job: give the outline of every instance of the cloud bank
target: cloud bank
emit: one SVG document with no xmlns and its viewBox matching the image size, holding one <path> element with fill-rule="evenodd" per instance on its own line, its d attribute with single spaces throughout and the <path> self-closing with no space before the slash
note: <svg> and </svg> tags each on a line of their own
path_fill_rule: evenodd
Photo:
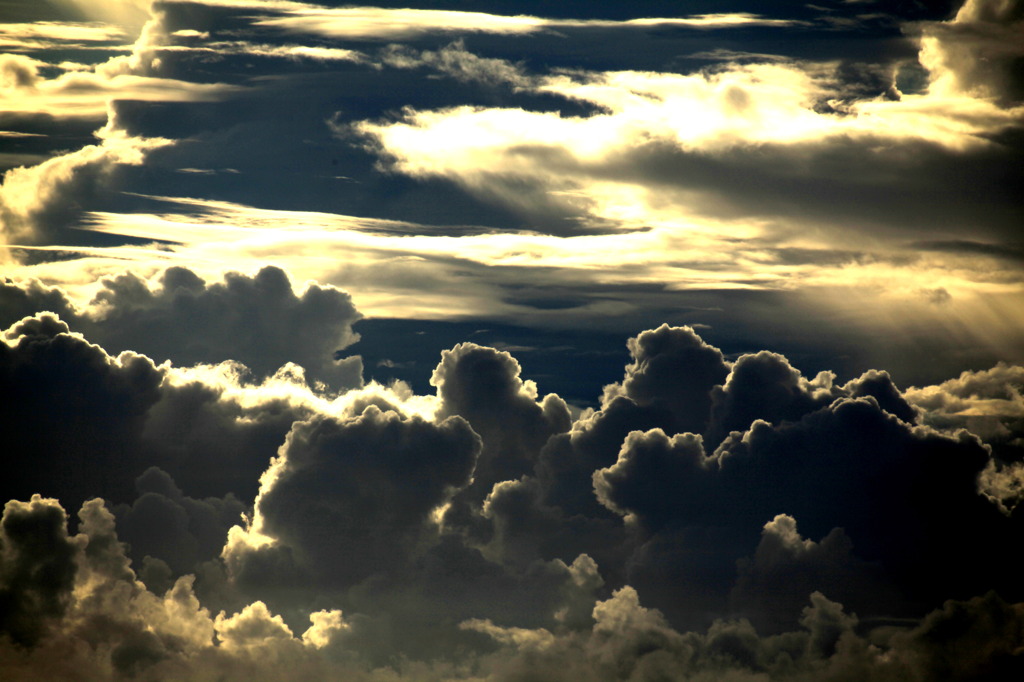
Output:
<svg viewBox="0 0 1024 682">
<path fill-rule="evenodd" d="M 1021 626 L 1020 590 L 1011 555 L 1020 535 L 1019 488 L 992 483 L 1019 470 L 1021 368 L 1005 365 L 929 387 L 900 390 L 885 372 L 873 371 L 839 386 L 828 372 L 808 380 L 781 355 L 764 351 L 729 360 L 689 328 L 662 326 L 628 340 L 632 360 L 594 408 L 574 418 L 558 395 L 542 396 L 508 352 L 466 343 L 443 353 L 434 374 L 435 395 L 417 396 L 405 386 L 369 384 L 331 393 L 307 383 L 298 364 L 257 380 L 236 362 L 179 367 L 128 351 L 112 356 L 50 312 L 35 312 L 4 331 L 0 369 L 3 393 L 20 398 L 3 422 L 9 466 L 2 530 L 3 667 L 17 678 L 75 671 L 93 679 L 177 679 L 218 671 L 220 675 L 307 676 L 351 675 L 358 679 L 565 679 L 567 670 L 596 679 L 686 679 L 702 675 L 748 678 L 970 679 L 984 671 L 1008 675 L 1021 665 L 1014 638 Z M 55 289 L 7 285 L 7 299 L 77 315 Z M 232 284 L 204 286 L 190 272 L 170 270 L 162 282 L 187 281 L 191 295 L 224 296 Z M 283 273 L 267 270 L 252 279 L 238 277 L 236 296 L 271 280 L 286 285 Z M 111 339 L 131 340 L 132 326 L 114 319 L 94 326 Z M 166 315 L 150 289 L 134 281 L 144 311 Z M 956 572 L 936 570 L 953 553 L 977 558 Z M 987 429 L 969 431 L 972 412 L 985 413 Z M 112 294 L 100 301 L 116 309 L 126 300 Z M 108 293 L 128 290 L 124 280 L 106 284 Z M 75 523 L 63 504 L 82 506 Z"/>
</svg>

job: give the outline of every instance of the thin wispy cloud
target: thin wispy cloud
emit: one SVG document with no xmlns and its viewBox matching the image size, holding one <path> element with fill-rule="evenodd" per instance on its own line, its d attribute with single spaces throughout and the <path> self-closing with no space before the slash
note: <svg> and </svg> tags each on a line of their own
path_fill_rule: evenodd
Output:
<svg viewBox="0 0 1024 682">
<path fill-rule="evenodd" d="M 462 11 L 415 9 L 386 9 L 371 7 L 349 7 L 333 9 L 307 7 L 284 10 L 283 16 L 259 19 L 257 25 L 291 32 L 321 35 L 339 39 L 380 40 L 399 40 L 430 33 L 489 33 L 507 35 L 525 35 L 539 31 L 563 29 L 682 27 L 698 29 L 715 29 L 742 26 L 790 26 L 800 22 L 769 18 L 749 13 L 723 13 L 695 15 L 687 17 L 649 17 L 618 21 L 591 19 L 553 19 L 523 14 L 514 16 Z"/>
</svg>

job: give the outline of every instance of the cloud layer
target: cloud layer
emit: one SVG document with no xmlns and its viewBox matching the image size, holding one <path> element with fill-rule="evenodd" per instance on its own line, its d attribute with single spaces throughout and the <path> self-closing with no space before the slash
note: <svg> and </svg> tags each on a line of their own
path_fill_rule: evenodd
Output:
<svg viewBox="0 0 1024 682">
<path fill-rule="evenodd" d="M 14 671 L 50 671 L 47 651 L 72 646 L 79 669 L 116 679 L 131 675 L 164 680 L 216 668 L 231 676 L 247 674 L 258 650 L 274 675 L 279 665 L 318 675 L 564 679 L 567 668 L 600 679 L 686 679 L 694 674 L 767 675 L 773 680 L 859 673 L 866 679 L 925 679 L 943 669 L 966 680 L 982 669 L 1016 670 L 1012 629 L 1020 627 L 1019 590 L 1011 556 L 1020 532 L 1016 487 L 992 483 L 1018 470 L 1020 368 L 1005 366 L 930 387 L 900 391 L 883 371 L 838 386 L 827 372 L 809 381 L 782 356 L 764 351 L 729 360 L 688 328 L 663 326 L 628 340 L 632 358 L 619 382 L 607 385 L 599 408 L 573 419 L 561 398 L 541 395 L 509 353 L 469 343 L 443 353 L 434 375 L 435 396 L 416 396 L 406 387 L 371 384 L 330 395 L 308 385 L 295 364 L 255 384 L 231 364 L 178 367 L 126 351 L 114 358 L 50 313 L 37 313 L 12 325 L 3 336 L 3 393 L 21 398 L 2 428 L 10 445 L 3 534 L 4 668 Z M 990 417 L 980 434 L 962 429 L 971 399 Z M 950 554 L 971 554 L 977 570 L 935 571 Z M 951 661 L 944 648 L 984 639 L 987 646 Z M 951 618 L 966 623 L 943 648 L 933 640 Z M 75 532 L 56 498 L 82 506 Z"/>
</svg>

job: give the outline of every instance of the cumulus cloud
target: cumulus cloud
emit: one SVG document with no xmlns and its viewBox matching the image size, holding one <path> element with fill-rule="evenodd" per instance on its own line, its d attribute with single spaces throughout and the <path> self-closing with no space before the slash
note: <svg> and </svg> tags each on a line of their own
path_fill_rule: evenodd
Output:
<svg viewBox="0 0 1024 682">
<path fill-rule="evenodd" d="M 857 616 L 817 591 L 809 596 L 795 628 L 775 635 L 762 635 L 746 620 L 720 620 L 704 631 L 682 631 L 673 627 L 658 610 L 645 606 L 636 590 L 628 586 L 592 603 L 589 624 L 576 628 L 518 627 L 487 618 L 468 618 L 460 622 L 461 630 L 494 642 L 494 646 L 467 656 L 464 650 L 461 663 L 407 661 L 378 667 L 360 659 L 351 637 L 356 621 L 335 608 L 310 612 L 302 637 L 263 601 L 251 601 L 240 608 L 214 614 L 197 599 L 191 577 L 182 578 L 162 594 L 146 590 L 127 565 L 112 517 L 99 500 L 82 507 L 78 534 L 68 536 L 64 511 L 55 501 L 36 498 L 29 503 L 8 503 L 3 522 L 5 558 L 10 550 L 14 525 L 47 527 L 56 544 L 65 548 L 63 558 L 51 557 L 66 571 L 54 593 L 63 595 L 63 608 L 42 620 L 42 636 L 25 646 L 0 643 L 0 664 L 12 680 L 46 676 L 79 676 L 97 680 L 194 678 L 213 672 L 231 679 L 273 679 L 282 675 L 301 680 L 331 676 L 380 681 L 411 675 L 418 679 L 561 680 L 568 676 L 599 680 L 700 678 L 790 680 L 855 677 L 866 680 L 976 679 L 981 673 L 1006 677 L 1021 669 L 1017 644 L 1023 623 L 1021 609 L 991 594 L 962 601 L 949 601 L 916 624 L 864 631 Z"/>
<path fill-rule="evenodd" d="M 13 396 L 15 408 L 4 412 L 2 420 L 11 468 L 4 480 L 4 495 L 11 498 L 39 492 L 77 504 L 98 493 L 118 503 L 135 499 L 135 479 L 151 466 L 163 468 L 190 494 L 197 497 L 221 497 L 231 492 L 250 502 L 258 489 L 258 479 L 295 421 L 329 408 L 330 400 L 310 390 L 301 371 L 282 371 L 257 384 L 245 380 L 246 368 L 236 364 L 179 369 L 155 365 L 149 358 L 128 351 L 114 357 L 69 330 L 67 324 L 49 312 L 23 319 L 4 332 L 0 353 L 0 382 L 4 395 Z"/>
<path fill-rule="evenodd" d="M 283 547 L 292 551 L 298 563 L 324 581 L 347 586 L 376 574 L 400 568 L 437 531 L 433 514 L 469 483 L 480 448 L 479 438 L 463 419 L 453 416 L 435 425 L 415 416 L 407 419 L 371 405 L 357 418 L 341 421 L 326 416 L 296 423 L 270 468 L 264 473 L 252 529 L 232 531 L 232 541 L 225 550 L 225 558 L 234 571 L 245 571 L 247 556 L 266 547 L 274 552 Z M 263 538 L 275 541 L 269 547 Z"/>
<path fill-rule="evenodd" d="M 712 404 L 707 434 L 709 447 L 713 450 L 730 432 L 743 432 L 758 419 L 776 424 L 786 421 L 797 421 L 805 415 L 824 407 L 841 397 L 857 398 L 871 396 L 880 408 L 909 424 L 915 423 L 916 413 L 903 397 L 889 375 L 883 371 L 871 370 L 842 386 L 833 385 L 835 375 L 829 371 L 822 371 L 812 380 L 808 380 L 781 355 L 767 351 L 761 351 L 755 354 L 744 354 L 733 363 L 728 378 L 719 386 L 715 386 L 710 392 Z"/>
<path fill-rule="evenodd" d="M 167 566 L 175 576 L 193 572 L 200 563 L 213 559 L 219 555 L 229 528 L 240 521 L 247 507 L 229 492 L 224 498 L 195 499 L 184 495 L 172 478 L 165 472 L 156 467 L 150 467 L 134 482 L 139 495 L 130 505 L 122 505 L 114 510 L 118 520 L 119 535 L 130 547 L 129 555 L 135 566 L 142 567 L 147 559 L 158 560 Z"/>
<path fill-rule="evenodd" d="M 589 633 L 550 638 L 550 633 L 535 631 L 528 636 L 508 628 L 488 627 L 488 633 L 509 647 L 490 660 L 493 680 L 533 679 L 560 680 L 569 675 L 598 680 L 652 679 L 677 680 L 709 678 L 731 680 L 861 679 L 865 680 L 926 679 L 936 675 L 959 680 L 982 674 L 1012 675 L 1020 665 L 1011 640 L 1020 627 L 1020 612 L 994 595 L 965 602 L 951 602 L 918 625 L 885 638 L 881 646 L 857 632 L 858 618 L 820 593 L 813 593 L 802 613 L 799 629 L 773 636 L 761 636 L 748 622 L 719 620 L 705 632 L 679 632 L 667 624 L 661 613 L 640 605 L 636 591 L 625 587 L 594 608 L 595 625 Z M 980 656 L 938 654 L 938 647 L 965 646 L 988 633 L 995 637 Z M 970 623 L 962 629 L 951 625 L 959 616 Z M 948 637 L 937 634 L 948 627 Z M 936 634 L 943 643 L 931 643 Z"/>
<path fill-rule="evenodd" d="M 906 399 L 919 410 L 925 423 L 938 429 L 953 431 L 965 428 L 981 437 L 992 450 L 995 457 L 980 477 L 980 485 L 985 492 L 1010 515 L 1024 497 L 1024 376 L 1022 367 L 1001 362 L 989 370 L 964 372 L 958 377 L 933 386 L 912 387 L 906 391 Z"/>
<path fill-rule="evenodd" d="M 84 505 L 79 513 L 79 534 L 68 536 L 64 511 L 56 501 L 36 497 L 29 503 L 8 502 L 4 517 L 4 549 L 18 560 L 5 563 L 4 588 L 19 577 L 18 567 L 28 568 L 33 558 L 19 547 L 16 528 L 51 529 L 38 537 L 51 537 L 66 548 L 63 554 L 55 551 L 50 554 L 51 566 L 34 574 L 53 582 L 62 605 L 57 613 L 40 612 L 38 607 L 49 608 L 45 601 L 37 604 L 34 624 L 40 632 L 30 647 L 14 646 L 5 638 L 0 647 L 0 665 L 9 679 L 68 678 L 110 680 L 142 675 L 150 679 L 194 678 L 212 670 L 231 677 L 261 675 L 278 676 L 288 669 L 300 679 L 317 679 L 330 665 L 311 654 L 344 625 L 335 612 L 314 613 L 306 641 L 292 636 L 291 631 L 260 602 L 253 602 L 232 615 L 221 612 L 215 616 L 194 596 L 192 576 L 183 577 L 165 591 L 155 595 L 136 579 L 116 533 L 114 518 L 99 499 Z M 5 626 L 5 635 L 14 632 Z"/>
<path fill-rule="evenodd" d="M 14 401 L 1 417 L 7 445 L 5 450 L 13 465 L 3 480 L 5 498 L 41 493 L 79 503 L 92 494 L 112 494 L 123 499 L 129 495 L 141 454 L 137 447 L 147 410 L 158 401 L 161 372 L 144 356 L 127 352 L 115 358 L 68 331 L 68 326 L 50 312 L 26 318 L 6 331 L 0 349 L 0 379 L 4 394 Z"/>
<path fill-rule="evenodd" d="M 708 425 L 712 388 L 726 381 L 729 368 L 720 350 L 706 343 L 690 327 L 674 328 L 665 324 L 654 330 L 648 330 L 629 340 L 627 345 L 633 361 L 627 367 L 623 382 L 606 387 L 603 398 L 605 407 L 616 395 L 624 395 L 640 406 L 667 410 L 672 418 L 670 429 L 677 432 L 703 432 Z"/>
<path fill-rule="evenodd" d="M 909 388 L 905 393 L 906 399 L 921 411 L 924 422 L 936 428 L 950 430 L 968 428 L 995 446 L 1012 446 L 1020 436 L 1024 414 L 1024 400 L 1021 395 L 1024 385 L 1024 369 L 1017 365 L 1001 362 L 987 370 L 962 372 L 959 377 L 931 386 Z"/>
<path fill-rule="evenodd" d="M 649 537 L 645 560 L 654 573 L 648 577 L 656 587 L 672 573 L 663 567 L 673 561 L 680 571 L 695 571 L 698 576 L 709 566 L 725 567 L 739 547 L 751 547 L 755 517 L 769 518 L 784 512 L 811 529 L 812 537 L 822 537 L 838 526 L 848 535 L 859 558 L 882 563 L 888 578 L 901 588 L 911 610 L 946 596 L 953 587 L 927 569 L 944 554 L 950 541 L 979 553 L 993 553 L 991 564 L 1001 564 L 999 542 L 976 533 L 982 527 L 998 535 L 1012 532 L 1012 525 L 979 491 L 975 480 L 989 463 L 989 453 L 975 437 L 962 433 L 952 437 L 909 426 L 879 409 L 873 398 L 842 399 L 795 422 L 774 427 L 757 420 L 746 433 L 734 433 L 710 456 L 705 454 L 698 439 L 690 434 L 671 437 L 657 430 L 629 435 L 615 464 L 593 474 L 600 501 L 634 522 Z M 978 591 L 997 583 L 1010 590 L 1010 582 L 987 569 L 956 580 Z M 711 533 L 714 540 L 700 555 L 677 554 L 676 543 Z M 941 510 L 928 505 L 933 496 L 941 496 L 947 503 Z M 639 569 L 633 579 L 638 588 L 643 586 Z M 927 505 L 931 510 L 925 517 L 917 510 Z"/>
<path fill-rule="evenodd" d="M 932 73 L 931 87 L 939 93 L 976 95 L 994 100 L 1005 106 L 1019 105 L 1024 99 L 1024 83 L 1020 76 L 1020 62 L 1024 55 L 1024 10 L 1020 2 L 999 0 L 967 0 L 951 21 L 925 25 L 923 29 L 921 61 Z"/>
<path fill-rule="evenodd" d="M 360 339 L 351 326 L 361 317 L 348 294 L 332 286 L 308 283 L 301 295 L 297 295 L 287 274 L 278 267 L 265 266 L 252 276 L 232 272 L 225 275 L 223 282 L 208 283 L 188 268 L 174 266 L 160 272 L 155 285 L 132 272 L 101 279 L 99 292 L 79 311 L 59 289 L 45 287 L 32 281 L 19 285 L 11 282 L 3 284 L 0 315 L 8 323 L 23 315 L 56 308 L 72 326 L 113 351 L 132 348 L 160 361 L 171 360 L 177 365 L 214 364 L 229 360 L 242 363 L 260 379 L 267 378 L 289 363 L 300 366 L 310 382 L 323 382 L 334 388 L 355 387 L 362 383 L 360 358 L 343 356 L 343 349 Z"/>
<path fill-rule="evenodd" d="M 475 471 L 473 483 L 476 489 L 485 493 L 496 483 L 532 473 L 534 463 L 541 448 L 553 434 L 567 431 L 571 421 L 568 408 L 563 400 L 553 393 L 539 400 L 536 383 L 520 379 L 520 365 L 508 352 L 465 342 L 442 354 L 441 361 L 432 375 L 431 383 L 437 387 L 442 415 L 462 416 L 483 439 L 483 450 Z M 483 501 L 481 495 L 475 502 Z"/>
<path fill-rule="evenodd" d="M 237 529 L 224 555 L 234 573 L 259 586 L 264 564 L 298 567 L 325 584 L 352 585 L 378 573 L 405 571 L 431 547 L 462 541 L 491 561 L 521 570 L 533 563 L 590 554 L 615 578 L 652 592 L 675 619 L 687 599 L 663 567 L 691 573 L 710 610 L 725 608 L 738 574 L 753 585 L 766 570 L 760 527 L 781 513 L 810 530 L 806 542 L 774 525 L 797 564 L 824 553 L 837 565 L 826 575 L 864 573 L 862 584 L 891 581 L 907 590 L 912 576 L 943 551 L 935 527 L 998 564 L 998 538 L 1012 532 L 1013 520 L 979 492 L 978 475 L 991 498 L 1012 483 L 977 439 L 962 432 L 947 435 L 905 421 L 914 416 L 887 375 L 876 371 L 838 388 L 824 379 L 806 383 L 783 357 L 760 352 L 730 363 L 689 329 L 663 327 L 637 336 L 623 382 L 608 389 L 602 407 L 571 423 L 564 403 L 552 395 L 541 401 L 508 353 L 467 343 L 445 353 L 435 373 L 436 397 L 416 399 L 409 391 L 370 386 L 332 400 L 313 393 L 298 374 L 276 374 L 260 384 L 246 384 L 229 365 L 176 369 L 127 352 L 115 359 L 71 332 L 55 315 L 42 314 L 20 321 L 5 334 L 8 393 L 25 397 L 6 430 L 15 440 L 14 457 L 23 461 L 43 437 L 54 467 L 82 473 L 62 480 L 23 466 L 6 482 L 11 497 L 34 490 L 80 501 L 99 491 L 125 505 L 118 510 L 136 564 L 149 555 L 156 579 L 160 560 L 176 576 L 212 558 L 263 478 L 251 527 Z M 699 434 L 679 432 L 678 423 L 702 424 L 715 415 L 715 395 L 729 397 L 735 427 L 712 453 Z M 908 608 L 930 604 L 950 586 L 937 578 L 915 582 Z M 931 495 L 943 496 L 945 506 L 925 519 L 915 510 Z M 91 430 L 66 424 L 52 415 L 82 414 Z M 87 460 L 122 473 L 90 476 Z M 753 556 L 753 573 L 737 573 L 735 561 Z M 981 575 L 963 575 L 962 583 L 986 587 Z M 856 595 L 843 598 L 861 609 L 874 604 Z M 799 402 L 770 398 L 775 385 Z M 760 364 L 785 372 L 745 375 Z M 807 543 L 821 543 L 823 550 L 796 552 Z M 323 569 L 345 557 L 345 569 Z M 1002 586 L 1002 572 L 988 575 Z M 964 531 L 972 524 L 986 533 Z"/>
<path fill-rule="evenodd" d="M 63 616 L 67 608 L 75 578 L 73 559 L 78 546 L 67 536 L 66 521 L 62 509 L 51 500 L 34 495 L 29 503 L 12 500 L 5 505 L 0 528 L 0 599 L 4 606 L 0 629 L 14 641 L 23 644 L 34 644 L 43 634 L 49 621 L 53 621 Z"/>
<path fill-rule="evenodd" d="M 260 377 L 267 377 L 290 361 L 306 369 L 309 379 L 340 387 L 360 386 L 362 368 L 358 358 L 334 358 L 359 338 L 351 327 L 360 317 L 348 294 L 333 287 L 309 283 L 301 295 L 296 295 L 285 271 L 268 265 L 252 276 L 228 272 L 223 283 L 208 284 L 187 268 L 171 267 L 160 276 L 160 289 L 152 290 L 147 283 L 131 273 L 105 280 L 91 304 L 98 338 L 110 348 L 136 348 L 157 359 L 172 359 L 176 364 L 215 363 L 230 359 L 242 362 Z"/>
<path fill-rule="evenodd" d="M 260 384 L 241 383 L 229 366 L 158 367 L 142 355 L 111 356 L 71 332 L 54 314 L 24 318 L 5 333 L 6 392 L 65 415 L 104 404 L 109 415 L 90 418 L 118 437 L 116 457 L 101 465 L 130 474 L 119 493 L 107 480 L 79 479 L 82 500 L 86 485 L 122 495 L 109 511 L 99 499 L 83 505 L 77 536 L 66 531 L 67 519 L 56 501 L 9 502 L 0 534 L 0 596 L 9 607 L 2 622 L 20 648 L 1 652 L 7 670 L 48 670 L 42 659 L 55 648 L 83 638 L 81 668 L 160 677 L 213 666 L 224 671 L 253 671 L 257 655 L 269 670 L 290 666 L 315 676 L 343 670 L 372 678 L 397 674 L 390 666 L 396 652 L 408 657 L 415 672 L 459 679 L 470 673 L 444 660 L 460 651 L 478 678 L 564 679 L 566 669 L 593 679 L 718 674 L 776 679 L 837 674 L 847 666 L 865 670 L 864 679 L 1017 664 L 999 637 L 974 658 L 948 659 L 929 643 L 950 617 L 967 620 L 963 630 L 947 636 L 972 638 L 991 632 L 992 617 L 1008 625 L 1020 617 L 1000 594 L 1019 599 L 1009 553 L 1017 522 L 982 492 L 992 453 L 964 430 L 947 434 L 916 425 L 881 407 L 887 400 L 894 412 L 910 410 L 888 376 L 877 371 L 835 387 L 830 375 L 808 383 L 782 356 L 752 353 L 731 363 L 688 328 L 661 327 L 636 336 L 621 383 L 611 384 L 599 409 L 582 414 L 572 426 L 562 402 L 522 380 L 516 359 L 489 347 L 461 344 L 443 355 L 435 373 L 436 397 L 370 384 L 331 400 L 280 374 Z M 1013 399 L 1014 369 L 1003 367 L 906 395 L 917 408 L 902 416 L 939 420 L 955 393 L 959 400 Z M 35 449 L 53 453 L 50 471 L 73 465 L 75 454 L 106 446 L 87 431 L 46 420 L 46 409 L 33 407 L 5 426 L 4 434 L 45 434 L 64 446 Z M 697 433 L 667 432 L 673 424 L 709 424 L 718 390 L 751 422 L 727 436 L 713 453 Z M 252 452 L 234 476 L 260 480 L 253 506 L 227 493 L 186 492 L 236 466 L 227 452 Z M 968 552 L 980 560 L 977 571 L 932 572 L 949 552 Z M 71 383 L 103 392 L 81 405 L 62 403 Z M 777 385 L 802 401 L 822 390 L 833 400 L 808 402 L 764 398 Z M 456 515 L 450 510 L 478 474 L 486 483 Z M 34 483 L 22 478 L 6 479 L 12 497 L 26 499 Z M 46 300 L 53 292 L 30 288 L 14 304 Z M 922 618 L 918 625 L 883 626 L 892 616 Z M 39 488 L 74 499 L 75 487 Z M 170 453 L 168 434 L 177 427 L 177 454 Z M 779 407 L 772 424 L 755 415 Z M 62 384 L 41 367 L 61 367 Z M 28 462 L 27 450 L 12 451 L 15 462 Z"/>
<path fill-rule="evenodd" d="M 879 614 L 898 599 L 898 593 L 887 580 L 880 565 L 864 562 L 855 555 L 852 542 L 842 528 L 835 528 L 818 542 L 800 536 L 795 518 L 785 514 L 780 514 L 764 525 L 760 541 L 752 557 L 739 560 L 735 586 L 729 596 L 732 608 L 745 614 L 760 632 L 777 632 L 789 626 L 793 613 L 798 612 L 810 593 L 829 594 L 845 603 L 858 603 L 860 613 Z"/>
</svg>

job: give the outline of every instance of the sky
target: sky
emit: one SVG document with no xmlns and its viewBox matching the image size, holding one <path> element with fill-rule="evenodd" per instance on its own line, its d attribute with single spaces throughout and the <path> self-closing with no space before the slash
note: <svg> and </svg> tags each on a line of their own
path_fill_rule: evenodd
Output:
<svg viewBox="0 0 1024 682">
<path fill-rule="evenodd" d="M 1024 539 L 1024 3 L 1017 0 L 754 2 L 748 0 L 335 2 L 276 0 L 0 0 L 0 503 L 0 677 L 6 680 L 711 681 L 739 682 L 1001 680 L 1024 675 L 1024 591 L 1015 549 Z"/>
</svg>

